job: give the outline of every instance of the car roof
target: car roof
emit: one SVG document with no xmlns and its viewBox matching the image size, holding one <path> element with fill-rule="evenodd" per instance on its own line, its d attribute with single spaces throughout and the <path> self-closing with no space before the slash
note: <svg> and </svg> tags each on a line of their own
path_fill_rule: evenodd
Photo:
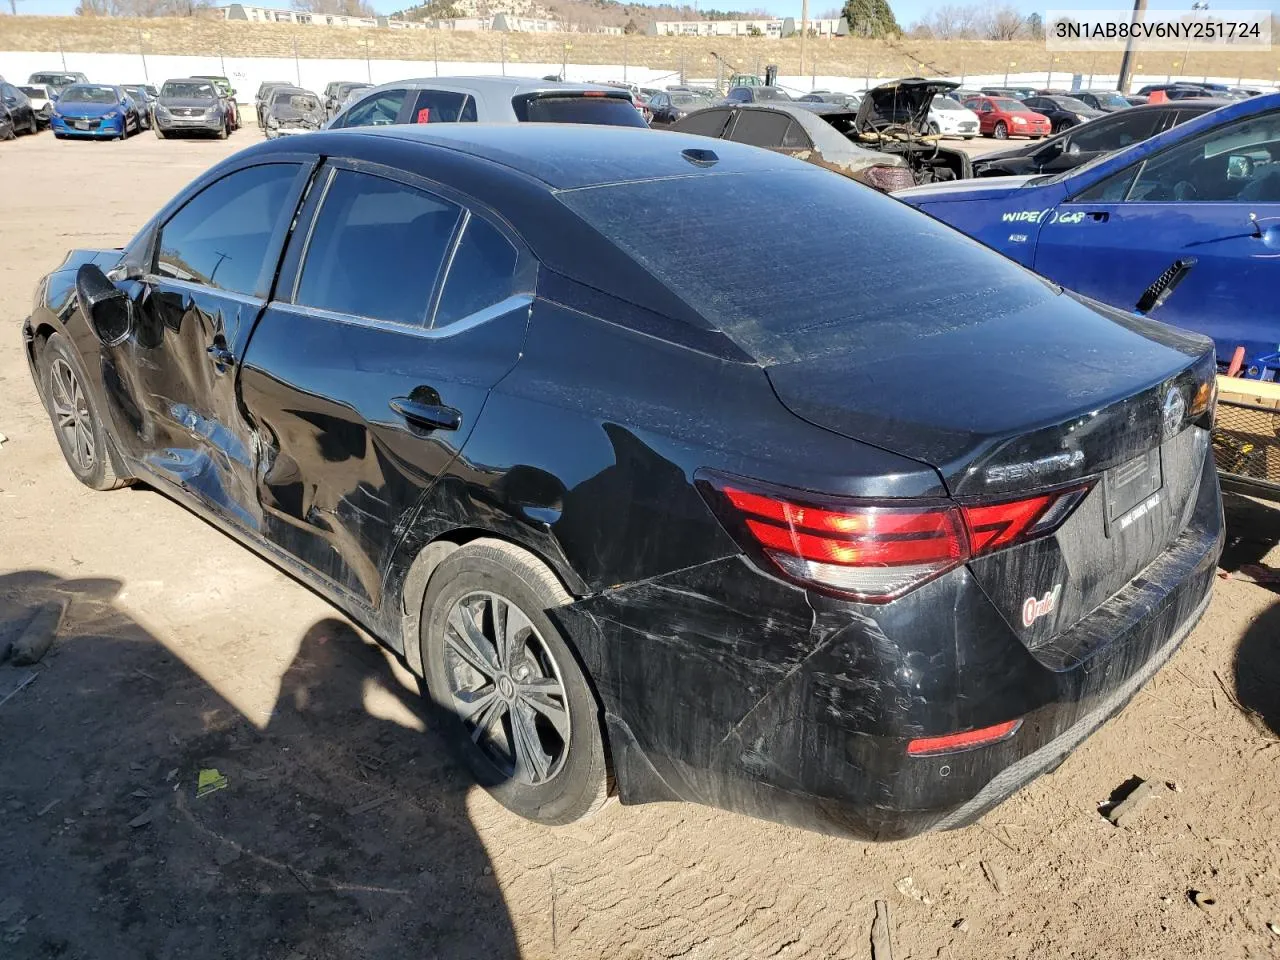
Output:
<svg viewBox="0 0 1280 960">
<path fill-rule="evenodd" d="M 555 190 L 571 189 L 672 177 L 768 171 L 786 168 L 799 161 L 744 145 L 691 134 L 592 124 L 486 123 L 444 123 L 359 127 L 325 132 L 332 137 L 371 137 L 421 144 L 452 151 L 503 166 L 534 179 Z M 683 155 L 683 150 L 712 151 L 718 159 L 713 164 L 695 163 Z"/>
<path fill-rule="evenodd" d="M 571 92 L 607 90 L 614 91 L 627 91 L 628 87 L 617 87 L 601 84 L 550 81 L 537 78 L 486 76 L 442 76 L 404 79 L 379 85 L 370 92 L 391 89 L 449 89 L 474 91 L 486 96 L 515 96 L 528 93 L 567 91 Z"/>
</svg>

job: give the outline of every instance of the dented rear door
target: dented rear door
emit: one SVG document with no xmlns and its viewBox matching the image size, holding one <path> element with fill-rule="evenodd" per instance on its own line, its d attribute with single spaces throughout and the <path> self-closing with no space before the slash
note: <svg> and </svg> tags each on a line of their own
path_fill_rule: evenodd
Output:
<svg viewBox="0 0 1280 960">
<path fill-rule="evenodd" d="M 241 382 L 243 401 L 258 430 L 259 455 L 255 477 L 266 538 L 361 603 L 377 607 L 390 556 L 421 498 L 461 450 L 476 423 L 491 387 L 516 363 L 523 341 L 533 283 L 532 262 L 511 236 L 469 210 L 464 199 L 385 167 L 336 161 L 323 168 L 292 238 L 277 292 L 254 333 Z"/>
</svg>

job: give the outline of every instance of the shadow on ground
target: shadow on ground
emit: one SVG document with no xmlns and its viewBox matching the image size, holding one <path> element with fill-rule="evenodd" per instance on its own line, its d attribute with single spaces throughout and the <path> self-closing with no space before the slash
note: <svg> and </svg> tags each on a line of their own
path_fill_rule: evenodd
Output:
<svg viewBox="0 0 1280 960">
<path fill-rule="evenodd" d="M 463 805 L 469 782 L 451 760 L 426 701 L 403 689 L 382 654 L 338 619 L 323 619 L 308 629 L 284 678 L 268 729 L 260 731 L 164 646 L 112 603 L 121 585 L 114 581 L 63 580 L 44 572 L 28 571 L 0 576 L 0 632 L 52 597 L 71 599 L 58 645 L 35 669 L 40 676 L 0 707 L 0 955 L 7 959 L 60 957 L 115 960 L 223 957 L 288 960 L 410 956 L 508 958 L 518 954 L 506 905 Z M 374 683 L 398 698 L 425 725 L 425 733 L 368 714 L 363 691 Z M 196 798 L 197 772 L 212 766 L 229 777 L 228 788 Z M 0 665 L 0 699 L 33 669 Z"/>
</svg>

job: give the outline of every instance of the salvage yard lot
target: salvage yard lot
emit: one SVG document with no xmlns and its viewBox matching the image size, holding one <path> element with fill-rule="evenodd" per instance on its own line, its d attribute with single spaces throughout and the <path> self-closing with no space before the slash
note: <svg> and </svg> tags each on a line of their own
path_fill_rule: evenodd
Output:
<svg viewBox="0 0 1280 960">
<path fill-rule="evenodd" d="M 896 958 L 1219 958 L 1280 956 L 1280 889 L 1280 612 L 1275 593 L 1239 579 L 1221 580 L 1202 624 L 1132 705 L 1066 761 L 969 829 L 888 845 L 861 845 L 689 805 L 609 806 L 587 823 L 553 830 L 515 818 L 474 787 L 446 753 L 409 674 L 326 603 L 172 502 L 142 487 L 97 495 L 78 484 L 66 468 L 28 375 L 18 333 L 36 282 L 71 246 L 120 245 L 173 193 L 211 163 L 259 139 L 252 127 L 223 142 L 135 138 L 124 143 L 57 143 L 47 134 L 0 145 L 0 313 L 7 330 L 0 347 L 0 563 L 0 633 L 46 598 L 70 599 L 60 638 L 31 683 L 0 706 L 0 956 L 18 958 L 250 957 L 271 960 L 384 957 L 666 958 L 867 957 L 875 900 L 889 901 Z M 1233 503 L 1228 567 L 1262 559 L 1280 524 L 1267 510 Z M 1156 783 L 1155 799 L 1128 825 L 1112 827 L 1097 807 L 1134 775 Z M 196 778 L 207 767 L 227 775 L 227 787 L 197 799 Z M 0 700 L 25 679 L 29 669 L 0 665 Z"/>
</svg>

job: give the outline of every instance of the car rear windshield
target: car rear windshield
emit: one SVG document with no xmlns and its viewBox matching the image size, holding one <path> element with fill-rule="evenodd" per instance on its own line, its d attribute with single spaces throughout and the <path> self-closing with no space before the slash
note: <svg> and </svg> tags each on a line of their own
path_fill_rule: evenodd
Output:
<svg viewBox="0 0 1280 960">
<path fill-rule="evenodd" d="M 18 89 L 30 98 L 37 98 L 44 99 L 48 97 L 46 90 L 42 87 L 28 86 L 20 86 Z"/>
<path fill-rule="evenodd" d="M 111 104 L 117 102 L 118 96 L 114 88 L 107 86 L 74 85 L 68 88 L 60 98 L 61 102 L 70 103 L 90 103 Z"/>
<path fill-rule="evenodd" d="M 1047 282 L 939 222 L 879 192 L 817 168 L 797 166 L 796 171 L 701 175 L 607 185 L 560 192 L 559 199 L 761 363 L 783 363 L 850 349 L 860 341 L 885 342 L 885 338 L 921 337 L 1013 314 L 1048 302 L 1056 291 Z M 786 210 L 806 226 L 801 230 L 775 230 L 779 210 Z M 928 266 L 904 270 L 904 263 Z"/>
<path fill-rule="evenodd" d="M 214 98 L 216 94 L 214 87 L 208 82 L 175 82 L 171 81 L 164 84 L 161 91 L 161 98 L 205 99 Z"/>
<path fill-rule="evenodd" d="M 512 103 L 519 120 L 529 122 L 571 123 L 641 127 L 646 126 L 640 113 L 628 98 L 591 93 L 572 93 L 538 96 L 531 98 L 517 97 Z"/>
</svg>

